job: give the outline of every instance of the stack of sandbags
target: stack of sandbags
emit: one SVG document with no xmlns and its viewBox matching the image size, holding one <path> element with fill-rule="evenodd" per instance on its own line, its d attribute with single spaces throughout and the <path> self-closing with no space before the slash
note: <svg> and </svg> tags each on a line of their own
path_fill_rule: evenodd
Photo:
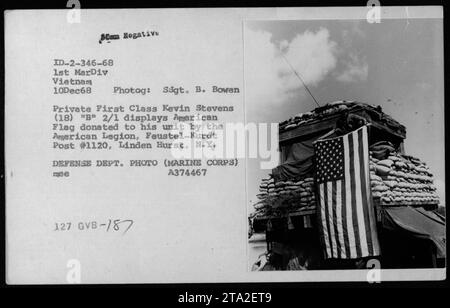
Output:
<svg viewBox="0 0 450 308">
<path fill-rule="evenodd" d="M 297 180 L 276 181 L 271 177 L 262 180 L 259 189 L 260 192 L 257 196 L 260 201 L 257 204 L 258 208 L 264 208 L 264 205 L 271 207 L 278 207 L 282 203 L 284 207 L 301 208 L 299 207 L 311 206 L 315 205 L 315 200 L 314 181 L 312 177 L 309 177 Z"/>
<path fill-rule="evenodd" d="M 258 202 L 253 205 L 255 209 L 255 215 L 258 216 L 263 216 L 267 215 L 270 211 L 271 209 L 270 205 L 267 201 L 270 195 L 271 196 L 275 196 L 274 191 L 275 187 L 274 182 L 274 180 L 270 174 L 268 178 L 263 178 L 259 187 L 259 193 L 256 195 L 259 200 Z"/>
<path fill-rule="evenodd" d="M 335 113 L 346 111 L 346 110 L 355 103 L 351 101 L 345 102 L 347 101 L 338 101 L 336 102 L 328 103 L 328 104 L 320 108 L 320 110 L 315 110 L 308 112 L 298 114 L 291 118 L 287 120 L 280 123 L 280 132 L 286 131 L 292 129 L 296 127 L 315 120 L 318 118 L 325 117 L 331 115 Z"/>
<path fill-rule="evenodd" d="M 432 204 L 438 204 L 439 201 L 433 181 L 433 177 L 425 163 L 416 158 L 400 155 L 389 149 L 390 145 L 387 145 L 384 152 L 380 148 L 374 151 L 370 150 L 370 174 L 372 194 L 375 199 L 379 199 L 382 204 L 391 205 L 409 205 Z"/>
<path fill-rule="evenodd" d="M 302 188 L 301 183 L 302 185 L 301 181 L 295 182 L 297 181 L 286 180 L 288 181 L 279 181 L 275 183 L 275 194 L 282 196 L 294 195 L 297 192 Z"/>
<path fill-rule="evenodd" d="M 395 153 L 396 151 L 395 147 L 394 146 L 391 142 L 387 141 L 380 141 L 370 146 L 370 155 L 374 158 L 378 160 L 382 160 L 386 158 L 391 153 Z"/>
<path fill-rule="evenodd" d="M 273 195 L 274 195 L 275 187 L 275 182 L 271 175 L 267 178 L 262 179 L 261 183 L 259 187 L 259 194 L 257 194 L 258 199 L 263 200 L 265 200 L 268 196 Z"/>
<path fill-rule="evenodd" d="M 292 193 L 299 199 L 293 201 L 293 207 L 301 208 L 309 206 L 315 206 L 316 202 L 315 189 L 314 182 L 313 178 L 309 177 L 302 180 L 301 180 L 296 183 L 297 184 L 299 188 Z"/>
<path fill-rule="evenodd" d="M 252 216 L 264 216 L 267 214 L 270 209 L 266 203 L 262 202 L 257 202 L 257 203 L 253 205 L 255 210 Z"/>
<path fill-rule="evenodd" d="M 305 113 L 301 113 L 291 118 L 287 121 L 282 123 L 280 126 L 280 130 L 285 131 L 283 130 L 288 130 L 296 127 L 302 124 L 306 123 L 315 119 L 315 113 L 313 112 L 307 112 Z"/>
</svg>

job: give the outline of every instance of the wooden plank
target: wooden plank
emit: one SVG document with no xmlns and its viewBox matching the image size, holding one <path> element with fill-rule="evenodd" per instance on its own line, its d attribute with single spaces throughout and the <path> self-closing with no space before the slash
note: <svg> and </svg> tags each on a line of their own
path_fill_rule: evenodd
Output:
<svg viewBox="0 0 450 308">
<path fill-rule="evenodd" d="M 309 123 L 302 124 L 295 128 L 285 131 L 281 132 L 279 135 L 279 140 L 280 144 L 299 137 L 305 137 L 312 134 L 316 134 L 321 131 L 330 130 L 336 128 L 336 123 L 343 114 L 343 112 L 339 112 L 329 116 L 309 122 Z M 348 110 L 348 114 L 352 114 L 359 115 L 363 117 L 376 128 L 383 131 L 402 139 L 406 139 L 406 133 L 401 133 L 393 130 L 386 125 L 382 124 L 378 121 L 370 116 L 371 112 L 379 112 L 374 110 L 370 112 L 369 113 L 367 108 L 360 106 L 355 106 Z"/>
<path fill-rule="evenodd" d="M 299 126 L 290 130 L 280 133 L 279 138 L 279 142 L 281 143 L 300 137 L 304 137 L 312 134 L 316 134 L 321 131 L 330 130 L 335 128 L 335 122 L 325 121 L 316 121 Z"/>
<path fill-rule="evenodd" d="M 406 134 L 402 134 L 398 133 L 384 125 L 381 124 L 375 121 L 371 121 L 370 123 L 376 128 L 380 130 L 384 131 L 399 138 L 404 139 L 406 138 Z"/>
<path fill-rule="evenodd" d="M 288 216 L 293 217 L 299 216 L 314 215 L 316 212 L 316 210 L 304 210 L 306 211 L 292 212 L 294 213 L 284 214 L 280 216 L 263 216 L 255 217 L 254 219 L 258 221 L 261 221 L 271 219 L 278 219 L 287 218 Z"/>
</svg>

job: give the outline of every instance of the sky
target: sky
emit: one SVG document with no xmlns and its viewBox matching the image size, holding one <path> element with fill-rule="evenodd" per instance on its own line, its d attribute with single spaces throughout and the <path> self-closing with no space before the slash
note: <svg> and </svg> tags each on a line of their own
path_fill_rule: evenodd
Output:
<svg viewBox="0 0 450 308">
<path fill-rule="evenodd" d="M 313 110 L 316 105 L 281 54 L 281 52 L 300 75 L 320 105 L 339 100 L 353 100 L 381 106 L 384 111 L 406 127 L 405 152 L 426 162 L 435 176 L 435 183 L 443 206 L 445 202 L 444 109 L 443 30 L 442 19 L 390 19 L 377 24 L 370 24 L 365 20 L 330 20 L 252 21 L 246 22 L 244 36 L 245 95 L 247 122 L 281 122 L 299 113 Z M 267 176 L 270 170 L 261 170 L 257 159 L 249 159 L 248 164 L 248 197 L 249 205 L 255 202 L 260 179 Z"/>
</svg>

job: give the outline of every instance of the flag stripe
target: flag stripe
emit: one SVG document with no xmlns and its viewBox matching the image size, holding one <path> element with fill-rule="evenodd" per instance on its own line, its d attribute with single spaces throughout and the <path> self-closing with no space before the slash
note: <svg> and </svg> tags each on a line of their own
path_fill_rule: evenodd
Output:
<svg viewBox="0 0 450 308">
<path fill-rule="evenodd" d="M 360 161 L 359 149 L 361 145 L 358 138 L 358 132 L 356 131 L 351 134 L 352 136 L 354 148 L 353 150 L 354 156 L 354 160 L 353 164 L 354 170 L 355 188 L 356 203 L 356 211 L 358 227 L 360 245 L 361 249 L 361 257 L 368 256 L 368 246 L 367 242 L 365 221 L 363 207 L 363 203 L 362 192 L 363 188 L 361 184 Z"/>
<path fill-rule="evenodd" d="M 366 128 L 363 132 L 363 142 L 365 146 L 363 147 L 364 155 L 366 162 L 364 165 L 366 171 L 365 178 L 367 182 L 367 195 L 366 193 L 367 201 L 367 206 L 370 229 L 372 250 L 372 255 L 379 255 L 380 251 L 379 250 L 379 244 L 378 237 L 376 229 L 376 224 L 375 211 L 374 206 L 370 206 L 373 204 L 371 191 L 370 186 L 370 181 L 369 158 L 369 148 L 368 135 L 368 131 Z"/>
<path fill-rule="evenodd" d="M 321 234 L 323 234 L 322 238 L 321 236 L 321 241 L 324 247 L 326 248 L 327 246 L 325 238 L 325 231 L 326 231 L 325 227 L 325 223 L 324 210 L 322 202 L 322 195 L 321 188 L 322 184 L 319 184 L 317 195 L 316 197 L 317 197 L 319 209 L 318 213 L 319 215 L 319 226 Z M 325 248 L 325 254 L 327 258 L 327 252 Z"/>
<path fill-rule="evenodd" d="M 343 139 L 344 143 L 344 158 L 345 168 L 344 166 L 345 175 L 344 179 L 346 183 L 345 187 L 346 193 L 346 198 L 345 198 L 347 202 L 346 213 L 347 214 L 346 221 L 348 233 L 350 253 L 350 258 L 354 258 L 357 256 L 355 234 L 353 226 L 353 217 L 352 213 L 353 213 L 351 205 L 352 203 L 352 198 L 350 180 L 350 171 L 347 165 L 350 160 L 349 147 L 349 142 L 348 138 L 344 137 Z"/>
<path fill-rule="evenodd" d="M 362 254 L 361 249 L 360 236 L 358 220 L 356 198 L 356 189 L 354 163 L 354 159 L 355 159 L 353 150 L 354 148 L 354 142 L 352 133 L 347 135 L 349 143 L 349 160 L 347 166 L 348 166 L 350 178 L 349 177 L 350 183 L 351 202 L 352 222 L 353 228 L 356 253 L 356 257 L 361 257 Z"/>
<path fill-rule="evenodd" d="M 337 249 L 337 245 L 335 231 L 335 224 L 334 205 L 333 186 L 333 182 L 327 182 L 327 201 L 329 217 L 329 222 L 333 222 L 330 226 L 330 235 L 332 247 L 332 253 L 334 258 L 338 258 Z"/>
<path fill-rule="evenodd" d="M 324 185 L 324 197 L 325 213 L 327 221 L 328 239 L 329 239 L 328 243 L 330 247 L 330 257 L 333 258 L 335 257 L 333 249 L 334 245 L 333 246 L 334 237 L 332 234 L 332 230 L 331 226 L 332 222 L 330 210 L 329 205 L 328 207 L 329 202 L 328 198 L 329 198 L 328 184 L 326 182 Z"/>
<path fill-rule="evenodd" d="M 331 248 L 329 240 L 328 225 L 328 219 L 326 213 L 325 197 L 324 186 L 326 184 L 320 184 L 320 196 L 319 200 L 321 208 L 322 221 L 322 225 L 324 237 L 325 246 L 326 250 L 326 254 L 328 258 L 331 258 L 332 256 L 331 252 Z"/>
<path fill-rule="evenodd" d="M 346 210 L 347 212 L 346 199 L 346 190 L 345 179 L 341 181 L 341 201 L 342 207 L 341 205 L 342 213 L 342 223 L 344 242 L 345 250 L 345 254 L 346 258 L 351 258 L 350 248 L 349 243 L 349 235 L 347 227 L 347 217 Z"/>
<path fill-rule="evenodd" d="M 366 171 L 368 166 L 368 162 L 364 154 L 365 148 L 369 145 L 365 143 L 365 139 L 363 135 L 365 135 L 365 131 L 361 130 L 357 131 L 358 140 L 361 146 L 359 146 L 358 151 L 361 163 L 360 164 L 360 172 L 361 186 L 362 202 L 368 202 L 368 184 Z M 367 255 L 373 255 L 372 237 L 371 232 L 372 226 L 370 226 L 369 207 L 362 206 L 363 215 L 364 219 L 366 240 L 367 246 Z"/>
<path fill-rule="evenodd" d="M 342 258 L 346 258 L 346 254 L 345 241 L 343 235 L 344 235 L 342 219 L 342 192 L 341 181 L 339 180 L 335 182 L 336 186 L 335 197 L 336 195 L 336 223 L 339 247 L 339 256 Z"/>
<path fill-rule="evenodd" d="M 331 183 L 332 196 L 332 200 L 331 204 L 333 217 L 332 217 L 334 224 L 334 233 L 336 249 L 336 257 L 341 257 L 341 247 L 340 243 L 338 227 L 337 212 L 338 207 L 337 196 L 338 194 L 336 193 L 337 189 L 337 185 L 336 181 L 332 181 L 334 182 L 329 182 L 329 184 Z"/>
</svg>

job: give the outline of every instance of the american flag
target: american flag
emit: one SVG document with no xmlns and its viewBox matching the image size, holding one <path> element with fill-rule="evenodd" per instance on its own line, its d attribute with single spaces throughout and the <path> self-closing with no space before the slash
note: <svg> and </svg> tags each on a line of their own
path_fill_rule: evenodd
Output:
<svg viewBox="0 0 450 308">
<path fill-rule="evenodd" d="M 320 223 L 326 255 L 327 258 L 348 259 L 379 255 L 380 250 L 378 241 L 370 186 L 369 169 L 368 134 L 367 125 L 343 136 L 330 139 L 315 141 L 314 146 L 316 165 L 316 177 Z"/>
</svg>

